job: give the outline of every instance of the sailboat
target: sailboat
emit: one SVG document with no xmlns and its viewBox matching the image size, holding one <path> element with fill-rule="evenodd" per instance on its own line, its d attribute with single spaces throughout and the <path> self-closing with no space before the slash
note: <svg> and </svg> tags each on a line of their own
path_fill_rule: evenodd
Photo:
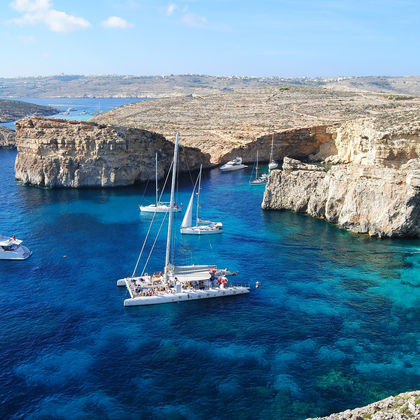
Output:
<svg viewBox="0 0 420 420">
<path fill-rule="evenodd" d="M 272 136 L 271 148 L 270 155 L 270 160 L 268 165 L 269 171 L 270 171 L 278 167 L 278 163 L 273 158 L 273 149 L 274 137 L 274 133 Z"/>
<path fill-rule="evenodd" d="M 163 222 L 168 215 L 168 227 L 164 271 L 155 273 L 151 275 L 144 273 L 152 251 L 154 244 L 140 276 L 135 276 L 136 269 L 141 258 L 151 226 L 145 240 L 132 276 L 118 280 L 117 285 L 126 287 L 130 297 L 124 300 L 124 306 L 137 306 L 159 304 L 230 296 L 249 293 L 251 287 L 229 285 L 227 276 L 231 274 L 228 269 L 218 269 L 216 265 L 202 265 L 176 266 L 170 261 L 171 249 L 171 243 L 173 239 L 173 209 L 179 137 L 177 132 L 174 151 L 172 175 L 170 203 L 169 211 L 165 214 Z"/>
<path fill-rule="evenodd" d="M 169 203 L 166 203 L 160 202 L 159 195 L 158 190 L 159 192 L 158 185 L 158 157 L 156 152 L 155 159 L 155 181 L 156 199 L 156 203 L 145 206 L 143 205 L 139 205 L 140 210 L 141 212 L 160 213 L 165 213 L 169 211 Z M 181 211 L 181 210 L 178 206 L 174 205 L 174 211 Z"/>
<path fill-rule="evenodd" d="M 258 150 L 257 152 L 256 158 L 255 173 L 255 177 L 254 179 L 249 181 L 250 184 L 255 185 L 259 185 L 267 183 L 268 179 L 268 175 L 265 173 L 264 173 L 259 176 L 258 175 L 258 168 L 259 170 L 258 161 Z"/>
<path fill-rule="evenodd" d="M 182 234 L 198 235 L 211 234 L 222 233 L 222 223 L 218 222 L 205 221 L 199 219 L 199 203 L 201 186 L 202 166 L 200 164 L 200 169 L 198 177 L 193 189 L 189 203 L 184 217 L 181 226 L 180 230 Z M 195 191 L 198 182 L 197 200 L 196 215 L 196 225 L 193 227 L 192 220 L 193 206 Z"/>
</svg>

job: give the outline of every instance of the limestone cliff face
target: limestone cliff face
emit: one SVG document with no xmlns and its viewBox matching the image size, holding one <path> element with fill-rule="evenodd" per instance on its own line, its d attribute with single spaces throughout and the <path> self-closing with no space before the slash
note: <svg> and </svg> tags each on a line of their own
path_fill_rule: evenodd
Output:
<svg viewBox="0 0 420 420">
<path fill-rule="evenodd" d="M 173 154 L 173 143 L 156 133 L 138 129 L 101 125 L 91 123 L 53 119 L 29 118 L 16 123 L 16 142 L 18 153 L 15 165 L 15 178 L 27 184 L 49 187 L 103 187 L 128 185 L 155 178 L 155 153 L 158 152 L 159 178 L 169 169 Z M 208 165 L 209 157 L 197 149 L 185 147 L 180 149 L 180 167 L 185 170 L 198 168 L 200 164 Z"/>
<path fill-rule="evenodd" d="M 285 158 L 282 171 L 278 170 L 272 172 L 266 188 L 262 205 L 263 209 L 289 210 L 305 213 L 315 217 L 323 218 L 330 222 L 357 233 L 366 233 L 372 236 L 393 237 L 420 236 L 420 159 L 413 159 L 399 169 L 366 167 L 361 165 L 335 165 L 328 171 L 317 166 L 304 164 L 293 159 Z"/>
<path fill-rule="evenodd" d="M 1 148 L 10 149 L 14 149 L 16 148 L 15 139 L 15 132 L 12 130 L 6 127 L 2 126 L 0 126 L 0 150 Z"/>
<path fill-rule="evenodd" d="M 289 158 L 284 159 L 282 171 L 275 171 L 271 174 L 266 188 L 262 205 L 264 209 L 290 210 L 305 213 L 325 219 L 351 231 L 382 237 L 420 237 L 420 125 L 415 118 L 405 125 L 391 124 L 387 120 L 387 126 L 383 126 L 381 120 L 362 120 L 345 123 L 336 130 L 332 137 L 337 151 L 335 155 L 329 156 L 325 161 L 332 165 L 330 171 L 318 166 L 305 164 Z"/>
</svg>

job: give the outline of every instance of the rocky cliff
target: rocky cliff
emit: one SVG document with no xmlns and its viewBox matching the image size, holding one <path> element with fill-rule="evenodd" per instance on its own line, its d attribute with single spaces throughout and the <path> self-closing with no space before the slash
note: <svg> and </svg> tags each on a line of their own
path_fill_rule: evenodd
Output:
<svg viewBox="0 0 420 420">
<path fill-rule="evenodd" d="M 0 126 L 0 150 L 1 148 L 10 149 L 14 149 L 16 148 L 15 139 L 15 132 L 12 130 L 6 127 Z"/>
<path fill-rule="evenodd" d="M 16 123 L 16 142 L 18 153 L 15 165 L 15 178 L 27 184 L 49 187 L 97 187 L 124 186 L 155 178 L 155 153 L 158 152 L 159 170 L 159 177 L 169 170 L 173 154 L 173 143 L 167 140 L 161 135 L 144 130 L 82 122 L 53 119 L 27 118 Z M 180 168 L 197 169 L 201 163 L 209 165 L 209 157 L 195 148 L 181 147 L 180 152 Z"/>
<path fill-rule="evenodd" d="M 362 420 L 366 419 L 375 420 L 395 420 L 416 419 L 420 419 L 420 391 L 415 391 L 411 392 L 403 393 L 394 397 L 392 396 L 380 401 L 373 403 L 361 408 L 357 408 L 353 410 L 348 410 L 325 417 L 320 417 L 306 420 Z"/>
<path fill-rule="evenodd" d="M 327 220 L 351 231 L 382 237 L 420 237 L 420 128 L 419 119 L 414 116 L 404 125 L 397 125 L 406 116 L 401 116 L 393 122 L 367 119 L 345 123 L 336 130 L 332 137 L 337 151 L 335 155 L 329 156 L 325 161 L 330 163 L 329 170 L 322 166 L 310 165 L 288 158 L 284 159 L 282 170 L 272 171 L 266 188 L 262 205 L 263 210 L 290 210 L 304 213 Z"/>
</svg>

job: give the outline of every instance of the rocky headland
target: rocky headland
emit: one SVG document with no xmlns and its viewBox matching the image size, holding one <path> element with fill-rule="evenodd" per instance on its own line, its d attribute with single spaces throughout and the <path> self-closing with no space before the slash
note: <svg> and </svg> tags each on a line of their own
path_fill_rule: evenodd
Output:
<svg viewBox="0 0 420 420">
<path fill-rule="evenodd" d="M 12 130 L 6 127 L 2 126 L 0 126 L 0 149 L 14 149 L 16 148 L 15 139 L 15 132 Z"/>
<path fill-rule="evenodd" d="M 51 107 L 47 106 L 38 105 L 22 101 L 12 100 L 6 100 L 0 99 L 0 123 L 8 122 L 12 122 L 25 117 L 30 116 L 45 116 L 52 115 L 57 113 L 59 111 Z"/>
<path fill-rule="evenodd" d="M 172 159 L 174 144 L 158 133 L 132 128 L 104 125 L 88 122 L 67 121 L 59 119 L 27 118 L 16 123 L 16 142 L 18 153 L 15 165 L 15 178 L 26 184 L 48 187 L 97 187 L 124 186 L 155 178 L 155 153 L 158 152 L 158 175 L 161 179 L 169 169 Z M 209 157 L 196 148 L 182 147 L 180 151 L 180 161 L 182 168 L 197 169 L 201 163 L 208 165 Z"/>
<path fill-rule="evenodd" d="M 397 420 L 420 419 L 420 391 L 413 391 L 389 397 L 380 401 L 370 404 L 364 407 L 333 414 L 325 417 L 319 417 L 306 420 L 363 420 L 367 419 L 374 420 Z"/>
<path fill-rule="evenodd" d="M 420 112 L 420 97 L 404 97 L 396 99 L 387 95 L 368 94 L 356 92 L 340 92 L 322 88 L 294 86 L 277 86 L 218 93 L 204 96 L 176 97 L 133 103 L 96 116 L 91 120 L 100 123 L 112 124 L 139 128 L 160 133 L 167 138 L 171 138 L 176 131 L 180 132 L 182 145 L 201 148 L 210 154 L 211 163 L 220 164 L 237 155 L 242 157 L 245 162 L 253 163 L 258 148 L 260 160 L 268 162 L 272 136 L 274 136 L 274 156 L 278 161 L 287 156 L 301 159 L 320 152 L 325 156 L 332 155 L 333 151 L 323 149 L 321 145 L 330 141 L 336 125 L 362 117 L 382 115 L 384 119 L 392 120 L 394 113 L 409 112 Z"/>
<path fill-rule="evenodd" d="M 420 120 L 418 112 L 396 114 L 391 118 L 368 118 L 344 123 L 335 129 L 331 140 L 337 152 L 327 157 L 323 156 L 324 166 L 307 164 L 290 158 L 284 158 L 282 170 L 272 171 L 263 198 L 262 208 L 268 210 L 290 210 L 321 218 L 353 232 L 366 233 L 372 236 L 387 237 L 420 237 Z"/>
</svg>

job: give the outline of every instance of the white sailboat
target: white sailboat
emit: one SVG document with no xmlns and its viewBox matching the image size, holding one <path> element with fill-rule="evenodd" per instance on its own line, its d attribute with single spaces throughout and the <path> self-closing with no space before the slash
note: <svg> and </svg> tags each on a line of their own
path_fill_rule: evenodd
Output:
<svg viewBox="0 0 420 420">
<path fill-rule="evenodd" d="M 270 171 L 278 167 L 278 162 L 273 159 L 273 149 L 274 137 L 274 133 L 272 136 L 271 150 L 270 153 L 270 160 L 268 165 L 269 171 Z"/>
<path fill-rule="evenodd" d="M 215 265 L 204 265 L 176 266 L 170 262 L 170 257 L 172 234 L 174 192 L 175 187 L 179 134 L 177 133 L 174 152 L 171 189 L 170 208 L 164 219 L 169 215 L 164 271 L 150 275 L 144 273 L 149 259 L 150 253 L 143 270 L 142 275 L 135 277 L 135 272 L 145 246 L 148 235 L 147 234 L 134 271 L 132 276 L 118 280 L 117 285 L 126 287 L 131 297 L 124 300 L 124 306 L 137 306 L 158 304 L 229 296 L 249 293 L 249 286 L 232 286 L 228 285 L 227 275 L 232 274 L 226 269 L 218 270 Z"/>
<path fill-rule="evenodd" d="M 24 260 L 31 256 L 32 252 L 25 246 L 21 245 L 22 240 L 17 239 L 14 235 L 11 237 L 7 237 L 0 234 L 0 260 Z"/>
<path fill-rule="evenodd" d="M 257 152 L 256 158 L 255 173 L 255 177 L 254 179 L 249 181 L 250 184 L 253 185 L 259 185 L 267 183 L 268 179 L 268 175 L 265 173 L 264 173 L 259 176 L 258 175 L 258 168 L 259 170 L 258 161 L 258 150 Z"/>
<path fill-rule="evenodd" d="M 202 165 L 200 165 L 200 169 L 198 177 L 193 189 L 189 203 L 182 222 L 180 230 L 182 234 L 198 235 L 222 233 L 222 222 L 215 222 L 200 220 L 199 215 L 199 203 L 201 187 Z M 197 184 L 198 183 L 197 199 L 196 216 L 196 225 L 193 227 L 192 218 L 194 197 Z"/>
<path fill-rule="evenodd" d="M 141 212 L 158 213 L 165 213 L 169 211 L 169 203 L 166 203 L 160 202 L 159 196 L 158 179 L 158 163 L 157 154 L 156 152 L 155 159 L 155 181 L 156 199 L 156 203 L 144 206 L 146 205 L 139 205 L 140 210 Z M 174 205 L 173 209 L 175 210 L 173 211 L 180 211 L 182 210 L 178 206 Z"/>
</svg>

